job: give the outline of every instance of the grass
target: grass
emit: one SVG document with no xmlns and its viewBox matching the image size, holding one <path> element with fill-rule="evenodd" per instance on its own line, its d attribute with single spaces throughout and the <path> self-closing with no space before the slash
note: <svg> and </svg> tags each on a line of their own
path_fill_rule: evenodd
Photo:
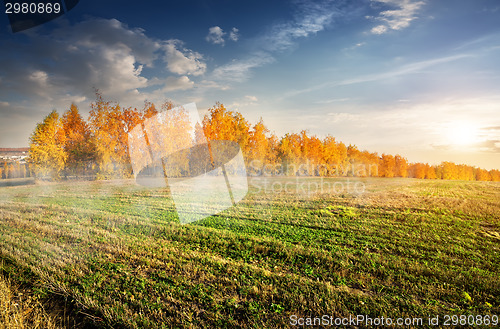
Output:
<svg viewBox="0 0 500 329">
<path fill-rule="evenodd" d="M 381 179 L 251 178 L 249 194 L 237 206 L 222 213 L 188 225 L 179 225 L 168 190 L 140 187 L 129 181 L 50 183 L 28 186 L 4 187 L 0 189 L 0 272 L 28 287 L 41 301 L 56 295 L 69 301 L 97 327 L 129 328 L 214 327 L 290 327 L 290 316 L 305 317 L 328 315 L 339 317 L 362 314 L 372 317 L 424 317 L 451 314 L 500 315 L 500 184 L 491 182 L 434 181 L 407 179 Z"/>
<path fill-rule="evenodd" d="M 45 311 L 43 306 L 37 298 L 29 294 L 24 294 L 7 279 L 0 275 L 0 329 L 18 329 L 31 328 L 56 329 L 61 327 L 56 324 L 57 320 Z"/>
<path fill-rule="evenodd" d="M 0 187 L 13 186 L 26 185 L 30 185 L 35 184 L 35 179 L 33 178 L 14 178 L 12 179 L 0 179 Z"/>
</svg>

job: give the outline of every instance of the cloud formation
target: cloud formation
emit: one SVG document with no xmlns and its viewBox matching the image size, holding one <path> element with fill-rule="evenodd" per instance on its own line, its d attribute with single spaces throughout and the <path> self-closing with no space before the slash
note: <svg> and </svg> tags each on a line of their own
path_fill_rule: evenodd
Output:
<svg viewBox="0 0 500 329">
<path fill-rule="evenodd" d="M 224 46 L 226 40 L 225 37 L 228 33 L 224 32 L 222 28 L 218 26 L 214 26 L 209 28 L 209 32 L 207 36 L 205 38 L 206 41 L 211 43 L 214 44 L 218 44 Z M 235 42 L 238 41 L 239 37 L 239 31 L 237 28 L 233 27 L 229 33 L 229 35 L 227 39 Z"/>
<path fill-rule="evenodd" d="M 218 67 L 213 72 L 213 78 L 217 80 L 221 80 L 233 82 L 243 82 L 249 78 L 251 70 L 273 62 L 275 61 L 275 54 L 289 49 L 295 46 L 299 38 L 306 38 L 327 28 L 332 22 L 335 17 L 340 15 L 341 11 L 338 7 L 338 2 L 330 0 L 322 1 L 298 1 L 295 15 L 293 20 L 285 23 L 275 24 L 262 35 L 253 40 L 256 50 L 252 53 L 243 58 L 234 60 L 228 63 Z M 233 32 L 237 34 L 238 30 L 233 28 Z"/>
<path fill-rule="evenodd" d="M 241 107 L 256 105 L 258 102 L 259 101 L 257 97 L 253 95 L 247 95 L 235 101 L 231 104 L 230 103 L 229 108 L 238 109 Z"/>
<path fill-rule="evenodd" d="M 73 25 L 58 28 L 47 34 L 43 34 L 38 31 L 31 31 L 26 36 L 28 40 L 26 44 L 2 42 L 1 46 L 5 49 L 10 48 L 16 57 L 8 56 L 8 52 L 0 52 L 0 59 L 4 64 L 0 70 L 0 99 L 8 99 L 9 94 L 29 95 L 29 100 L 36 96 L 48 102 L 59 101 L 71 95 L 78 99 L 93 97 L 93 87 L 100 89 L 104 94 L 116 99 L 124 99 L 138 93 L 138 89 L 154 85 L 155 77 L 147 78 L 143 74 L 143 67 L 154 67 L 156 59 L 162 58 L 170 72 L 181 76 L 174 85 L 185 89 L 194 83 L 187 76 L 199 76 L 205 73 L 206 65 L 201 54 L 185 47 L 182 41 L 173 39 L 163 41 L 148 37 L 142 29 L 129 27 L 116 19 L 107 19 L 93 18 Z"/>
<path fill-rule="evenodd" d="M 418 18 L 416 14 L 425 3 L 424 1 L 404 0 L 370 0 L 374 3 L 380 3 L 395 8 L 395 9 L 381 11 L 379 16 L 374 19 L 382 21 L 382 23 L 372 28 L 370 33 L 377 34 L 382 34 L 387 32 L 390 30 L 400 30 L 409 26 L 412 21 Z"/>
<path fill-rule="evenodd" d="M 165 84 L 161 91 L 165 92 L 179 90 L 185 90 L 193 88 L 194 84 L 194 82 L 190 80 L 188 76 L 182 76 L 178 78 L 174 77 L 170 76 L 172 77 L 168 77 L 165 81 Z"/>
<path fill-rule="evenodd" d="M 229 35 L 229 39 L 232 41 L 238 41 L 239 37 L 239 30 L 237 28 L 233 27 Z"/>
<path fill-rule="evenodd" d="M 270 63 L 274 61 L 274 58 L 269 54 L 265 52 L 257 52 L 245 58 L 234 60 L 227 64 L 221 66 L 215 69 L 212 73 L 214 79 L 232 82 L 242 82 L 248 79 L 250 70 Z"/>
<path fill-rule="evenodd" d="M 209 32 L 207 36 L 206 37 L 206 41 L 210 42 L 214 44 L 219 44 L 224 45 L 225 41 L 223 37 L 226 34 L 219 26 L 209 27 Z"/>
<path fill-rule="evenodd" d="M 148 79 L 141 75 L 144 66 L 152 66 L 160 46 L 159 42 L 146 36 L 143 30 L 131 28 L 115 19 L 92 19 L 72 25 L 61 27 L 48 34 L 41 34 L 42 30 L 26 32 L 26 44 L 2 42 L 2 48 L 11 50 L 17 57 L 9 56 L 9 52 L 0 52 L 0 60 L 5 64 L 0 70 L 0 97 L 4 99 L 13 94 L 21 95 L 25 99 L 30 99 L 41 105 L 47 102 L 52 108 L 62 100 L 67 100 L 70 94 L 72 98 L 92 97 L 93 92 L 92 87 L 96 87 L 107 94 L 117 97 L 136 89 L 146 87 Z"/>
<path fill-rule="evenodd" d="M 479 149 L 484 152 L 499 153 L 500 155 L 500 140 L 488 140 L 483 142 L 478 145 Z"/>
<path fill-rule="evenodd" d="M 293 21 L 280 24 L 274 25 L 267 34 L 261 38 L 264 49 L 274 52 L 286 50 L 295 45 L 298 38 L 305 38 L 311 35 L 319 32 L 323 30 L 332 23 L 334 17 L 339 16 L 341 11 L 337 7 L 337 3 L 332 1 L 304 1 L 298 3 L 297 12 Z"/>
<path fill-rule="evenodd" d="M 7 38 L 0 41 L 0 48 L 10 50 L 0 52 L 0 99 L 4 100 L 0 105 L 0 113 L 3 123 L 19 120 L 26 120 L 28 126 L 34 126 L 35 122 L 55 108 L 64 111 L 72 102 L 86 110 L 90 101 L 94 98 L 94 88 L 99 89 L 107 99 L 117 100 L 126 105 L 139 106 L 147 99 L 152 101 L 164 99 L 166 92 L 193 88 L 195 83 L 189 76 L 202 76 L 207 69 L 202 54 L 186 48 L 180 40 L 159 40 L 146 35 L 143 29 L 130 27 L 115 19 L 92 18 L 77 23 L 61 25 L 52 30 L 42 29 L 34 29 L 24 34 L 25 42 L 14 42 Z M 167 69 L 177 76 L 164 77 L 165 72 L 158 70 L 147 76 L 144 73 L 144 68 L 154 68 L 160 64 L 157 59 L 163 60 Z M 0 139 L 6 140 L 7 129 L 2 128 Z M 14 134 L 7 138 L 22 139 Z M 27 139 L 30 130 L 26 131 L 23 139 Z"/>
<path fill-rule="evenodd" d="M 165 60 L 167 64 L 167 68 L 172 72 L 181 75 L 192 75 L 196 76 L 201 75 L 205 72 L 206 68 L 206 64 L 203 60 L 203 56 L 200 54 L 191 50 L 184 48 L 182 41 L 174 39 L 166 41 L 163 47 L 165 51 Z"/>
</svg>

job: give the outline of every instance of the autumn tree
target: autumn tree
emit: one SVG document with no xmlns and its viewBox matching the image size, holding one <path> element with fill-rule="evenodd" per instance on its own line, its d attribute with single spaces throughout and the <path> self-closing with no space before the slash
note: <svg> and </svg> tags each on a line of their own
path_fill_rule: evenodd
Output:
<svg viewBox="0 0 500 329">
<path fill-rule="evenodd" d="M 121 142 L 120 133 L 124 130 L 120 120 L 121 112 L 118 104 L 112 105 L 108 102 L 104 101 L 98 94 L 96 102 L 91 105 L 92 109 L 90 113 L 89 121 L 91 125 L 92 132 L 95 139 L 96 151 L 99 174 L 102 178 L 112 176 L 117 169 L 123 169 L 123 157 L 125 153 L 124 146 Z"/>
<path fill-rule="evenodd" d="M 486 170 L 479 168 L 477 168 L 475 172 L 475 179 L 479 181 L 488 181 L 492 180 L 491 178 L 490 172 L 489 172 Z"/>
<path fill-rule="evenodd" d="M 311 168 L 310 163 L 310 153 L 309 144 L 310 138 L 307 134 L 307 130 L 302 130 L 299 134 L 299 143 L 300 147 L 299 156 L 298 160 L 300 165 L 299 168 L 300 175 L 310 175 Z"/>
<path fill-rule="evenodd" d="M 344 143 L 336 141 L 334 137 L 327 135 L 323 141 L 324 148 L 323 157 L 325 164 L 327 168 L 327 175 L 331 176 L 334 175 L 339 175 L 342 171 L 341 169 L 345 166 L 347 159 L 347 149 Z"/>
<path fill-rule="evenodd" d="M 348 167 L 342 168 L 344 176 L 345 175 L 352 176 L 356 176 L 358 170 L 357 169 L 362 162 L 361 159 L 361 153 L 357 146 L 352 144 L 349 144 L 347 148 L 347 161 Z"/>
<path fill-rule="evenodd" d="M 281 163 L 278 153 L 279 153 L 279 140 L 277 136 L 272 132 L 267 139 L 268 144 L 268 148 L 267 155 L 265 159 L 264 164 L 265 174 L 269 175 L 278 174 L 282 172 Z"/>
<path fill-rule="evenodd" d="M 403 157 L 398 154 L 394 156 L 395 162 L 394 177 L 407 177 L 408 175 L 408 164 L 407 160 Z"/>
<path fill-rule="evenodd" d="M 278 150 L 279 158 L 281 159 L 284 172 L 288 175 L 296 175 L 301 173 L 299 171 L 301 163 L 301 138 L 298 134 L 294 133 L 291 134 L 287 133 L 281 139 L 278 146 Z"/>
<path fill-rule="evenodd" d="M 67 157 L 66 164 L 66 171 L 72 174 L 79 175 L 83 175 L 88 171 L 96 157 L 96 149 L 89 126 L 82 118 L 76 105 L 72 104 L 67 112 L 65 112 L 62 118 L 62 124 L 65 137 L 64 151 L 65 151 Z"/>
<path fill-rule="evenodd" d="M 409 174 L 409 177 L 421 179 L 424 179 L 425 177 L 426 172 L 426 168 L 424 164 L 422 163 L 414 163 L 410 165 L 408 170 Z"/>
<path fill-rule="evenodd" d="M 26 166 L 27 165 L 23 164 L 20 163 L 19 165 L 20 177 L 23 178 L 27 177 Z"/>
<path fill-rule="evenodd" d="M 117 103 L 112 103 L 103 99 L 101 94 L 96 91 L 96 101 L 91 104 L 91 108 L 89 120 L 90 128 L 94 139 L 96 154 L 96 159 L 99 171 L 98 178 L 122 177 L 127 177 L 131 175 L 132 171 L 128 148 L 128 134 L 140 121 L 140 115 L 135 115 L 132 109 L 124 109 Z"/>
<path fill-rule="evenodd" d="M 203 125 L 206 136 L 209 141 L 214 140 L 227 140 L 237 142 L 240 146 L 244 154 L 248 156 L 249 140 L 249 131 L 250 125 L 248 121 L 243 117 L 241 113 L 227 110 L 222 103 L 217 103 L 215 106 L 209 109 L 203 120 Z"/>
<path fill-rule="evenodd" d="M 441 165 L 437 165 L 433 167 L 435 167 L 436 180 L 437 179 L 443 179 L 443 167 Z"/>
<path fill-rule="evenodd" d="M 379 171 L 379 164 L 380 158 L 376 152 L 372 153 L 366 151 L 360 151 L 356 149 L 352 148 L 351 152 L 352 156 L 352 159 L 350 159 L 350 163 L 349 174 L 355 176 L 365 177 L 367 176 L 378 177 Z"/>
<path fill-rule="evenodd" d="M 449 180 L 458 179 L 458 170 L 457 165 L 451 162 L 444 162 L 441 164 L 442 170 L 442 175 L 443 179 Z"/>
<path fill-rule="evenodd" d="M 30 139 L 29 160 L 32 165 L 33 171 L 36 177 L 43 177 L 50 176 L 54 178 L 58 178 L 60 173 L 64 168 L 67 156 L 64 150 L 65 140 L 64 132 L 61 121 L 57 112 L 55 110 L 48 114 L 42 122 L 37 125 Z"/>
<path fill-rule="evenodd" d="M 309 138 L 303 140 L 305 150 L 304 148 L 303 153 L 305 157 L 308 169 L 308 175 L 312 175 L 316 176 L 320 175 L 322 176 L 326 175 L 326 168 L 323 164 L 324 152 L 324 147 L 322 142 L 317 136 L 313 136 Z"/>
<path fill-rule="evenodd" d="M 13 163 L 9 163 L 11 164 L 8 164 L 8 177 L 9 179 L 16 178 L 16 174 L 15 167 Z"/>
<path fill-rule="evenodd" d="M 19 161 L 15 161 L 11 164 L 12 172 L 11 178 L 21 178 L 21 167 Z"/>
<path fill-rule="evenodd" d="M 469 180 L 467 181 L 475 180 L 474 168 L 471 166 L 465 165 L 461 164 L 463 165 L 458 165 L 458 179 L 463 180 Z"/>
<path fill-rule="evenodd" d="M 435 167 L 428 164 L 425 164 L 425 179 L 436 179 L 437 177 L 435 169 Z"/>
<path fill-rule="evenodd" d="M 153 119 L 146 120 L 144 124 L 144 129 L 148 134 L 149 146 L 153 155 L 153 162 L 164 165 L 167 172 L 165 172 L 169 177 L 176 176 L 186 176 L 189 172 L 189 158 L 183 153 L 178 151 L 186 150 L 193 146 L 194 140 L 192 133 L 193 128 L 191 124 L 188 112 L 183 107 L 173 109 L 171 108 L 158 113 Z"/>
<path fill-rule="evenodd" d="M 3 165 L 3 169 L 2 178 L 7 179 L 9 175 L 9 169 L 7 161 L 4 161 Z"/>
<path fill-rule="evenodd" d="M 246 160 L 249 166 L 249 173 L 252 174 L 261 173 L 263 168 L 266 163 L 266 159 L 270 154 L 271 150 L 270 149 L 269 140 L 267 136 L 269 133 L 269 131 L 261 118 L 252 128 L 249 133 L 247 158 Z"/>
<path fill-rule="evenodd" d="M 382 154 L 381 158 L 380 159 L 379 176 L 382 177 L 394 177 L 394 172 L 396 164 L 394 156 L 385 154 Z"/>
<path fill-rule="evenodd" d="M 492 181 L 500 181 L 500 170 L 493 169 L 489 171 L 490 176 Z"/>
<path fill-rule="evenodd" d="M 377 152 L 373 152 L 369 154 L 369 158 L 368 165 L 369 166 L 368 170 L 369 176 L 374 177 L 378 177 L 378 168 L 379 156 Z"/>
</svg>

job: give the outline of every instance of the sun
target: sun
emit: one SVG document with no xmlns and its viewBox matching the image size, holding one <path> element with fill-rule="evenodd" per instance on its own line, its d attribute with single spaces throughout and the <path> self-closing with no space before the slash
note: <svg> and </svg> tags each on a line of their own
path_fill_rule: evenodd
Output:
<svg viewBox="0 0 500 329">
<path fill-rule="evenodd" d="M 473 144 L 478 141 L 478 129 L 471 124 L 466 122 L 452 122 L 446 129 L 446 136 L 448 143 L 459 146 L 464 146 Z"/>
</svg>

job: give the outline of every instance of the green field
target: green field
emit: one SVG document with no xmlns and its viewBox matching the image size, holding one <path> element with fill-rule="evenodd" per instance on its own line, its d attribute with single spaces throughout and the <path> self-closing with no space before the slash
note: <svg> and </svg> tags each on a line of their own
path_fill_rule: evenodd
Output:
<svg viewBox="0 0 500 329">
<path fill-rule="evenodd" d="M 372 318 L 424 318 L 424 327 L 429 316 L 439 315 L 441 324 L 445 315 L 500 315 L 500 183 L 404 179 L 288 178 L 251 178 L 249 195 L 236 206 L 222 213 L 188 225 L 179 224 L 168 191 L 137 186 L 132 181 L 48 183 L 26 186 L 0 187 L 0 273 L 26 287 L 43 300 L 58 296 L 74 306 L 96 326 L 119 328 L 291 327 L 289 317 L 344 317 L 366 315 Z M 339 190 L 356 182 L 364 184 L 364 191 Z"/>
</svg>

